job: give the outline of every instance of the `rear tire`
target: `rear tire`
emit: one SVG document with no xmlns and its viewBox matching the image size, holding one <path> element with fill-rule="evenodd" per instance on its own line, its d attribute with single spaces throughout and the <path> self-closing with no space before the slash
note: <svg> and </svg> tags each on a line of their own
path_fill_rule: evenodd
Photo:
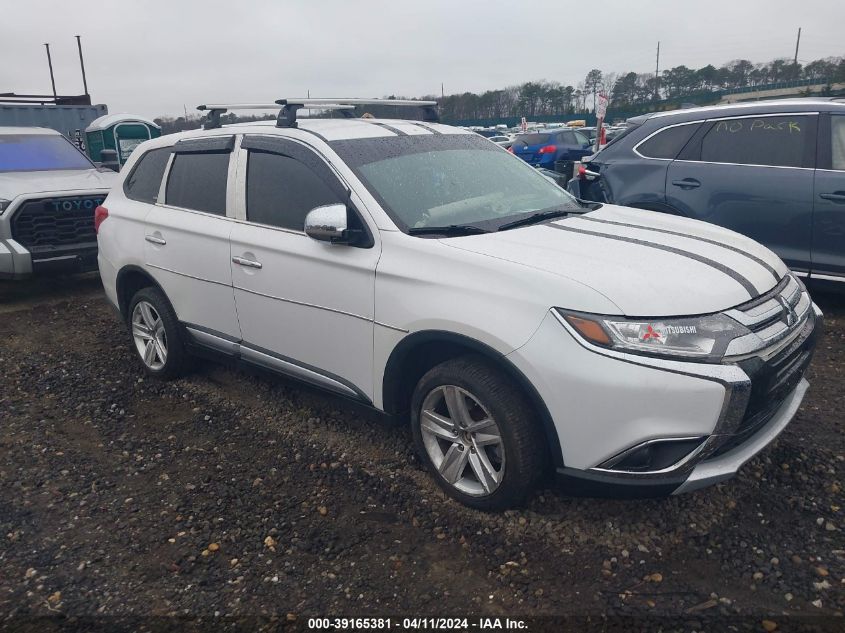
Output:
<svg viewBox="0 0 845 633">
<path fill-rule="evenodd" d="M 164 380 L 169 380 L 184 375 L 190 368 L 190 357 L 185 346 L 186 337 L 173 308 L 162 291 L 154 287 L 146 287 L 136 292 L 129 304 L 127 323 L 133 343 L 133 347 L 146 373 L 151 376 Z"/>
<path fill-rule="evenodd" d="M 433 478 L 447 494 L 468 506 L 482 510 L 502 510 L 522 504 L 546 471 L 547 455 L 536 414 L 522 393 L 508 376 L 482 356 L 468 355 L 444 362 L 434 367 L 421 378 L 412 396 L 411 421 L 416 448 Z"/>
</svg>

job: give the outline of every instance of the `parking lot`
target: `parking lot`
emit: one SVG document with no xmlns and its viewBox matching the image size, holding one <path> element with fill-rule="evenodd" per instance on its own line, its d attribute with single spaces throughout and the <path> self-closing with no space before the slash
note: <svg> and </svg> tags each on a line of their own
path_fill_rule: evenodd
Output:
<svg viewBox="0 0 845 633">
<path fill-rule="evenodd" d="M 730 482 L 686 496 L 642 501 L 579 499 L 551 489 L 542 490 L 522 511 L 483 515 L 444 497 L 413 456 L 409 431 L 346 402 L 276 378 L 202 362 L 192 376 L 169 384 L 145 380 L 122 326 L 102 296 L 99 278 L 91 276 L 0 286 L 0 420 L 0 610 L 12 627 L 34 616 L 156 615 L 278 617 L 282 623 L 319 615 L 429 614 L 670 616 L 682 622 L 737 615 L 783 623 L 788 615 L 834 616 L 845 611 L 845 493 L 842 489 L 845 343 L 845 300 L 833 296 L 815 297 L 826 314 L 826 330 L 810 371 L 811 390 L 796 418 L 780 438 Z M 836 629 L 836 619 L 807 621 Z"/>
</svg>

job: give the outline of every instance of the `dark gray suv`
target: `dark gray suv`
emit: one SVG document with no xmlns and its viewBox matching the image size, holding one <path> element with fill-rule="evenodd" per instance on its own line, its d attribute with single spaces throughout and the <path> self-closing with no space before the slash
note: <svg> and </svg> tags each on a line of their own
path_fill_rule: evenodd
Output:
<svg viewBox="0 0 845 633">
<path fill-rule="evenodd" d="M 646 115 L 630 119 L 628 129 L 594 156 L 586 159 L 582 173 L 568 183 L 568 190 L 579 198 L 665 212 L 707 221 L 740 232 L 770 247 L 799 275 L 845 287 L 845 98 L 802 98 L 698 108 Z"/>
</svg>

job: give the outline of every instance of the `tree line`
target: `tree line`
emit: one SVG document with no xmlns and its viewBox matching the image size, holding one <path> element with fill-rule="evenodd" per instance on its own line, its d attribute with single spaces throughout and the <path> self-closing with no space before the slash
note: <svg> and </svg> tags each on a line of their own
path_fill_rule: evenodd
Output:
<svg viewBox="0 0 845 633">
<path fill-rule="evenodd" d="M 802 80 L 824 80 L 830 83 L 845 83 L 845 57 L 827 57 L 803 65 L 788 59 L 777 59 L 767 63 L 755 63 L 742 59 L 734 60 L 719 67 L 708 65 L 694 70 L 682 65 L 662 71 L 659 77 L 652 73 L 623 72 L 615 73 L 592 68 L 576 86 L 562 84 L 556 81 L 539 80 L 477 94 L 468 92 L 440 97 L 431 94 L 420 98 L 438 101 L 441 118 L 445 121 L 564 115 L 594 111 L 599 94 L 607 94 L 610 108 L 619 111 L 638 110 L 662 101 L 682 102 L 686 99 L 705 99 L 720 91 Z M 164 134 L 199 128 L 203 117 L 198 114 L 185 117 L 160 117 L 155 119 Z M 258 116 L 242 116 L 228 113 L 221 116 L 222 124 L 272 119 L 274 115 Z M 383 114 L 371 106 L 368 111 L 377 116 Z M 394 113 L 385 111 L 384 116 L 399 116 Z"/>
<path fill-rule="evenodd" d="M 831 83 L 845 82 L 845 57 L 828 57 L 804 65 L 785 59 L 777 59 L 767 63 L 756 64 L 744 59 L 735 60 L 718 67 L 710 65 L 695 69 L 682 65 L 662 71 L 659 77 L 652 73 L 623 72 L 615 74 L 592 68 L 576 86 L 562 84 L 555 81 L 530 81 L 523 84 L 477 94 L 471 92 L 449 95 L 439 99 L 440 114 L 444 120 L 495 119 L 518 116 L 527 117 L 570 114 L 594 111 L 598 95 L 604 93 L 609 98 L 609 108 L 619 110 L 631 110 L 661 101 L 682 101 L 686 98 L 732 89 L 745 88 L 798 80 L 825 80 Z"/>
</svg>

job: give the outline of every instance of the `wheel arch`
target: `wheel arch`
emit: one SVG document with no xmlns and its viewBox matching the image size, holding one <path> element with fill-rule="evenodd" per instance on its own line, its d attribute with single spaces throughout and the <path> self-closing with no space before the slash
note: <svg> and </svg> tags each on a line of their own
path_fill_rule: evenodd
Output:
<svg viewBox="0 0 845 633">
<path fill-rule="evenodd" d="M 116 280 L 116 291 L 119 311 L 125 320 L 128 316 L 128 310 L 130 301 L 137 291 L 145 287 L 155 287 L 166 295 L 158 282 L 149 273 L 139 266 L 131 265 L 127 265 L 118 272 Z"/>
<path fill-rule="evenodd" d="M 556 468 L 564 467 L 559 438 L 550 413 L 541 396 L 531 382 L 507 357 L 488 345 L 469 337 L 451 332 L 436 330 L 414 332 L 400 341 L 391 353 L 386 364 L 383 379 L 383 408 L 386 413 L 399 416 L 408 411 L 413 391 L 422 376 L 434 366 L 452 358 L 472 353 L 480 355 L 491 362 L 513 380 L 523 393 L 538 416 L 547 445 L 551 463 Z"/>
</svg>

